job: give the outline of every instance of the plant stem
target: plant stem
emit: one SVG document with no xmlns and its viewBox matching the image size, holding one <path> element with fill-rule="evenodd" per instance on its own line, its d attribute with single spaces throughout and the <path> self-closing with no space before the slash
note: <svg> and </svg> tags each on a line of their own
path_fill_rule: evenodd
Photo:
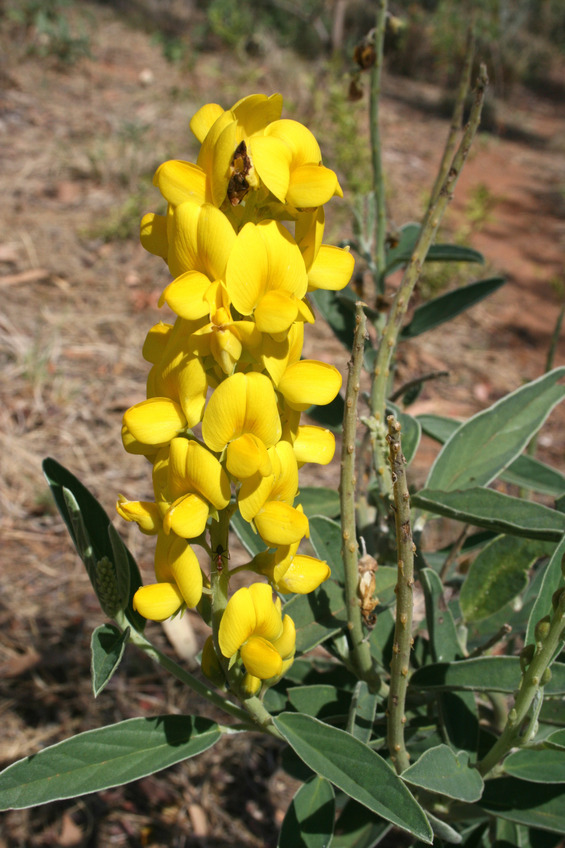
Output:
<svg viewBox="0 0 565 848">
<path fill-rule="evenodd" d="M 388 721 L 387 732 L 387 742 L 392 762 L 399 774 L 408 767 L 410 759 L 404 741 L 405 704 L 410 665 L 410 654 L 413 642 L 412 633 L 414 569 L 414 546 L 411 529 L 410 500 L 405 472 L 406 460 L 402 453 L 400 435 L 400 425 L 393 415 L 387 418 L 390 457 L 393 485 L 398 561 L 397 584 L 395 590 L 397 598 L 396 609 L 396 618 L 391 666 L 391 675 L 387 714 Z"/>
<path fill-rule="evenodd" d="M 358 546 L 356 532 L 355 499 L 355 464 L 357 417 L 357 409 L 360 386 L 360 377 L 363 361 L 366 332 L 366 319 L 361 302 L 356 302 L 356 326 L 347 382 L 341 458 L 340 497 L 342 536 L 343 543 L 342 552 L 345 575 L 345 591 L 348 625 L 348 631 L 352 662 L 360 678 L 366 681 L 371 691 L 379 691 L 382 682 L 374 669 L 369 644 L 364 639 L 364 635 L 358 589 L 359 578 L 358 565 Z"/>
<path fill-rule="evenodd" d="M 486 87 L 488 83 L 486 68 L 482 64 L 474 94 L 474 100 L 469 120 L 462 139 L 435 201 L 431 203 L 425 215 L 419 237 L 396 294 L 379 344 L 374 371 L 374 378 L 371 397 L 371 410 L 377 421 L 382 423 L 384 416 L 387 390 L 391 364 L 404 317 L 415 286 L 421 274 L 423 264 L 447 207 L 452 198 L 456 183 L 466 160 L 479 125 Z"/>
<path fill-rule="evenodd" d="M 254 729 L 248 715 L 243 709 L 232 703 L 200 681 L 170 658 L 157 649 L 144 635 L 137 631 L 131 630 L 129 641 L 141 650 L 162 667 L 195 692 L 228 714 L 245 723 L 247 729 Z"/>
<path fill-rule="evenodd" d="M 371 70 L 370 93 L 370 126 L 374 205 L 376 210 L 375 221 L 374 240 L 375 248 L 374 252 L 375 264 L 374 278 L 377 294 L 383 294 L 384 279 L 383 274 L 385 262 L 386 216 L 386 199 L 382 163 L 382 153 L 379 118 L 383 61 L 383 49 L 387 12 L 387 0 L 378 0 L 375 33 L 375 62 Z"/>
<path fill-rule="evenodd" d="M 462 126 L 465 103 L 469 89 L 474 55 L 475 43 L 474 33 L 471 25 L 467 33 L 464 63 L 457 92 L 448 135 L 435 183 L 430 198 L 430 205 L 436 202 L 449 170 L 456 144 L 457 136 Z"/>
<path fill-rule="evenodd" d="M 565 590 L 562 590 L 553 613 L 547 634 L 542 641 L 536 642 L 536 651 L 531 662 L 523 674 L 514 705 L 510 712 L 502 734 L 486 756 L 477 764 L 477 768 L 483 776 L 488 775 L 512 748 L 529 739 L 524 740 L 521 736 L 521 731 L 532 705 L 540 702 L 543 695 L 543 683 L 546 671 L 550 665 L 565 633 Z"/>
</svg>

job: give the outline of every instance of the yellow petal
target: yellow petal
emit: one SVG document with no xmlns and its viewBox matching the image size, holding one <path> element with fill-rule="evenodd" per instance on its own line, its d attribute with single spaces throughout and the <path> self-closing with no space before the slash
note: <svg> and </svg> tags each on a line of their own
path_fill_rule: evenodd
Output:
<svg viewBox="0 0 565 848">
<path fill-rule="evenodd" d="M 270 546 L 289 545 L 302 539 L 308 532 L 308 521 L 305 515 L 286 503 L 279 501 L 268 501 L 254 519 L 255 525 L 262 539 Z"/>
<path fill-rule="evenodd" d="M 122 425 L 121 435 L 124 448 L 128 453 L 135 455 L 142 455 L 151 461 L 158 448 L 153 446 L 141 443 L 136 439 L 134 437 L 126 426 Z"/>
<path fill-rule="evenodd" d="M 318 165 L 322 159 L 320 148 L 313 134 L 303 124 L 287 118 L 272 122 L 266 129 L 264 133 L 268 136 L 280 139 L 291 149 L 294 167 L 307 163 Z"/>
<path fill-rule="evenodd" d="M 272 468 L 270 459 L 264 443 L 252 434 L 245 434 L 231 442 L 228 446 L 226 454 L 226 466 L 230 474 L 239 480 L 247 479 L 257 473 L 264 477 L 271 474 Z"/>
<path fill-rule="evenodd" d="M 295 555 L 290 565 L 277 580 L 277 568 L 274 569 L 274 580 L 275 588 L 283 594 L 290 593 L 307 594 L 313 591 L 330 576 L 331 572 L 326 562 L 304 555 Z"/>
<path fill-rule="evenodd" d="M 169 551 L 169 565 L 171 572 L 185 602 L 188 608 L 193 608 L 198 604 L 202 595 L 202 572 L 197 557 L 188 543 L 184 539 L 180 538 L 174 540 Z"/>
<path fill-rule="evenodd" d="M 249 153 L 254 167 L 261 180 L 268 190 L 279 200 L 284 204 L 288 190 L 290 179 L 290 167 L 292 156 L 290 148 L 281 140 L 264 136 L 257 136 L 249 141 Z"/>
<path fill-rule="evenodd" d="M 222 382 L 213 393 L 204 412 L 202 427 L 202 436 L 206 444 L 212 451 L 221 452 L 229 442 L 245 433 L 252 433 L 268 447 L 276 443 L 280 437 L 281 430 L 276 398 L 272 383 L 266 376 L 253 372 L 249 374 L 236 373 Z"/>
<path fill-rule="evenodd" d="M 241 656 L 246 669 L 250 674 L 262 680 L 271 678 L 279 675 L 282 669 L 282 659 L 280 655 L 269 641 L 259 636 L 251 636 L 241 649 Z"/>
<path fill-rule="evenodd" d="M 165 445 L 181 431 L 186 427 L 186 419 L 179 404 L 168 398 L 159 397 L 145 400 L 131 407 L 124 415 L 123 422 L 132 436 L 140 443 L 159 447 Z"/>
<path fill-rule="evenodd" d="M 167 220 L 166 216 L 149 213 L 142 217 L 140 228 L 140 240 L 142 245 L 148 252 L 161 257 L 167 260 L 168 254 Z"/>
<path fill-rule="evenodd" d="M 208 385 L 205 368 L 201 360 L 197 357 L 187 358 L 179 366 L 177 377 L 177 385 L 179 401 L 187 422 L 187 426 L 191 428 L 201 421 L 204 409 Z"/>
<path fill-rule="evenodd" d="M 154 364 L 160 360 L 164 352 L 173 327 L 170 323 L 159 322 L 151 328 L 147 334 L 142 350 L 142 354 L 145 360 Z"/>
<path fill-rule="evenodd" d="M 223 656 L 231 658 L 254 631 L 256 623 L 255 607 L 248 588 L 242 586 L 229 600 L 220 623 L 218 635 L 219 646 Z"/>
<path fill-rule="evenodd" d="M 211 281 L 218 279 L 224 276 L 227 261 L 235 236 L 234 230 L 225 215 L 210 204 L 199 205 L 187 200 L 174 209 L 168 234 L 170 248 L 168 258 L 171 273 L 176 277 L 189 270 L 197 270 L 207 275 Z"/>
<path fill-rule="evenodd" d="M 292 444 L 286 441 L 279 441 L 274 449 L 280 462 L 280 469 L 270 496 L 269 500 L 281 500 L 292 505 L 296 496 L 298 489 L 298 467 Z"/>
<path fill-rule="evenodd" d="M 251 522 L 264 505 L 269 497 L 273 487 L 275 479 L 274 475 L 263 476 L 257 473 L 251 477 L 243 479 L 239 490 L 237 499 L 240 512 L 245 521 Z"/>
<path fill-rule="evenodd" d="M 218 510 L 224 509 L 228 505 L 231 495 L 229 479 L 224 469 L 216 457 L 209 451 L 194 440 L 189 440 L 187 444 L 186 459 L 186 476 L 192 486 L 208 501 Z"/>
<path fill-rule="evenodd" d="M 325 221 L 325 215 L 323 207 L 321 206 L 312 210 L 299 212 L 295 224 L 295 239 L 302 253 L 306 268 L 309 269 L 313 263 L 322 243 Z"/>
<path fill-rule="evenodd" d="M 179 610 L 184 603 L 182 595 L 176 585 L 166 582 L 140 587 L 135 593 L 133 599 L 133 607 L 145 618 L 155 621 L 162 621 L 168 618 Z"/>
<path fill-rule="evenodd" d="M 209 103 L 201 107 L 192 118 L 189 125 L 191 130 L 199 142 L 203 142 L 210 129 L 215 122 L 224 112 L 223 108 L 219 105 L 215 103 Z"/>
<path fill-rule="evenodd" d="M 118 514 L 127 521 L 133 521 L 137 523 L 143 533 L 150 535 L 156 534 L 162 525 L 161 517 L 159 509 L 156 503 L 144 501 L 130 501 L 120 494 L 116 506 Z"/>
<path fill-rule="evenodd" d="M 307 208 L 319 206 L 329 201 L 339 186 L 336 175 L 333 171 L 321 165 L 303 164 L 291 171 L 287 202 L 294 206 L 301 208 Z"/>
<path fill-rule="evenodd" d="M 294 297 L 283 291 L 270 291 L 265 294 L 258 303 L 254 314 L 257 327 L 262 333 L 286 333 L 297 318 L 299 301 Z"/>
<path fill-rule="evenodd" d="M 254 583 L 248 588 L 255 607 L 256 615 L 256 624 L 254 630 L 254 634 L 261 636 L 272 641 L 280 636 L 282 632 L 282 619 L 280 610 L 280 606 L 273 602 L 273 595 L 271 587 L 265 583 Z"/>
<path fill-rule="evenodd" d="M 241 690 L 245 697 L 252 697 L 258 693 L 261 688 L 262 682 L 259 678 L 247 673 L 245 674 L 241 684 Z"/>
<path fill-rule="evenodd" d="M 191 270 L 184 273 L 179 276 L 164 289 L 160 299 L 160 306 L 164 301 L 179 317 L 191 320 L 196 320 L 209 315 L 209 304 L 204 298 L 211 284 L 209 277 L 198 271 Z"/>
<path fill-rule="evenodd" d="M 312 462 L 324 465 L 328 464 L 333 458 L 335 451 L 335 437 L 331 431 L 323 428 L 311 425 L 304 425 L 299 427 L 297 436 L 293 443 L 294 452 L 298 463 L 302 464 L 308 462 Z"/>
<path fill-rule="evenodd" d="M 296 644 L 296 628 L 293 620 L 289 615 L 285 615 L 283 621 L 283 631 L 280 637 L 272 643 L 283 660 L 285 660 L 294 655 Z"/>
<path fill-rule="evenodd" d="M 354 258 L 348 250 L 328 245 L 321 245 L 317 255 L 308 273 L 309 290 L 323 289 L 336 291 L 344 288 L 351 278 L 354 267 Z"/>
<path fill-rule="evenodd" d="M 248 136 L 263 129 L 270 123 L 279 119 L 282 111 L 283 101 L 282 95 L 276 94 L 269 96 L 263 94 L 247 95 L 233 105 L 230 110 L 238 122 L 241 132 Z"/>
<path fill-rule="evenodd" d="M 184 539 L 195 539 L 204 532 L 209 514 L 209 506 L 201 497 L 195 494 L 187 494 L 175 500 L 165 514 L 163 520 L 163 527 L 166 533 L 172 532 Z"/>
<path fill-rule="evenodd" d="M 206 173 L 194 163 L 178 160 L 170 160 L 161 164 L 155 173 L 153 181 L 169 204 L 176 206 L 187 200 L 192 200 L 200 204 L 206 202 Z"/>
<path fill-rule="evenodd" d="M 280 380 L 277 388 L 283 395 L 290 407 L 297 410 L 307 409 L 311 405 L 324 405 L 329 403 L 337 396 L 343 379 L 336 368 L 329 364 L 313 360 L 303 360 L 289 366 Z"/>
</svg>

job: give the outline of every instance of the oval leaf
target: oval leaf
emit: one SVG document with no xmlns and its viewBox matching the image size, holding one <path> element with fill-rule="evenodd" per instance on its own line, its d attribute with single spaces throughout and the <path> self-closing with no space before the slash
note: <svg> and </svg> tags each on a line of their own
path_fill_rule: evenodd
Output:
<svg viewBox="0 0 565 848">
<path fill-rule="evenodd" d="M 415 309 L 412 320 L 402 330 L 400 336 L 402 340 L 415 337 L 431 329 L 451 320 L 461 313 L 490 295 L 503 285 L 506 281 L 504 277 L 497 276 L 472 283 L 461 288 L 455 289 L 429 301 Z"/>
<path fill-rule="evenodd" d="M 447 491 L 485 485 L 490 482 L 520 454 L 533 435 L 537 432 L 552 410 L 565 396 L 565 386 L 558 384 L 565 376 L 565 367 L 560 367 L 529 383 L 503 398 L 486 410 L 482 411 L 465 422 L 453 433 L 436 459 L 430 471 L 426 484 L 427 488 Z"/>
<path fill-rule="evenodd" d="M 129 637 L 130 627 L 122 632 L 114 625 L 107 623 L 96 628 L 93 632 L 91 640 L 91 673 L 94 697 L 97 697 L 107 684 L 116 670 L 122 658 Z"/>
<path fill-rule="evenodd" d="M 120 785 L 146 776 L 205 751 L 220 739 L 222 733 L 215 722 L 199 717 L 171 715 L 149 718 L 136 718 L 82 733 L 47 748 L 32 756 L 14 763 L 0 774 L 0 810 L 25 808 L 60 799 L 70 798 Z"/>
<path fill-rule="evenodd" d="M 469 754 L 461 751 L 456 755 L 448 745 L 439 745 L 424 752 L 419 759 L 402 773 L 402 779 L 409 783 L 452 798 L 469 803 L 476 801 L 481 797 L 484 785 L 482 778 L 477 770 L 469 765 Z"/>
<path fill-rule="evenodd" d="M 509 496 L 491 489 L 479 487 L 450 492 L 426 489 L 412 495 L 412 504 L 426 510 L 464 522 L 502 533 L 536 539 L 559 542 L 565 532 L 565 514 L 549 508 L 540 504 Z"/>
<path fill-rule="evenodd" d="M 505 772 L 517 778 L 531 781 L 535 783 L 565 783 L 565 751 L 561 749 L 545 749 L 539 750 L 529 749 L 523 749 L 517 751 L 506 758 L 504 762 L 504 768 Z"/>
<path fill-rule="evenodd" d="M 273 720 L 277 728 L 302 760 L 318 774 L 329 780 L 348 795 L 382 817 L 426 842 L 431 844 L 433 835 L 424 812 L 390 766 L 377 754 L 357 739 L 344 731 L 329 726 L 311 717 L 293 713 L 283 713 Z"/>
<path fill-rule="evenodd" d="M 497 816 L 527 826 L 556 832 L 561 834 L 565 833 L 565 787 L 561 785 L 544 785 L 509 777 L 487 781 L 484 793 L 478 805 Z"/>
<path fill-rule="evenodd" d="M 339 493 L 334 489 L 319 487 L 301 487 L 297 502 L 301 504 L 308 518 L 315 515 L 323 515 L 329 518 L 333 518 L 339 515 L 340 509 Z"/>
<path fill-rule="evenodd" d="M 552 598 L 553 594 L 556 590 L 564 585 L 565 581 L 562 571 L 562 562 L 565 555 L 565 536 L 553 553 L 550 560 L 545 569 L 542 584 L 538 591 L 535 601 L 528 620 L 525 642 L 524 644 L 535 643 L 535 637 L 534 633 L 537 622 L 547 614 L 552 611 Z"/>
<path fill-rule="evenodd" d="M 540 555 L 539 544 L 520 537 L 504 535 L 497 537 L 485 546 L 472 563 L 462 588 L 460 596 L 461 612 L 467 622 L 479 621 L 495 613 L 521 593 L 527 584 L 527 571 Z"/>
<path fill-rule="evenodd" d="M 410 680 L 410 685 L 417 689 L 488 691 L 512 693 L 517 689 L 521 678 L 520 660 L 516 657 L 493 656 L 465 660 L 449 663 L 438 663 L 426 666 L 416 670 Z M 551 667 L 552 677 L 544 689 L 546 695 L 565 695 L 565 664 L 554 662 Z"/>
<path fill-rule="evenodd" d="M 296 627 L 296 650 L 300 653 L 306 652 L 342 630 L 347 624 L 346 609 L 343 591 L 333 580 L 329 579 L 313 592 L 307 595 L 296 595 L 284 605 L 284 613 L 288 613 L 294 620 Z"/>
<path fill-rule="evenodd" d="M 335 798 L 333 789 L 330 783 L 322 777 L 314 776 L 300 787 L 293 799 L 284 819 L 278 843 L 278 848 L 326 848 L 330 843 L 333 832 L 335 809 Z"/>
<path fill-rule="evenodd" d="M 341 553 L 342 539 L 340 524 L 335 521 L 324 516 L 315 516 L 309 521 L 310 531 L 310 542 L 317 557 L 327 562 L 331 570 L 331 578 L 342 584 L 345 578 L 343 560 Z"/>
<path fill-rule="evenodd" d="M 319 718 L 320 720 L 338 716 L 346 716 L 351 703 L 351 694 L 334 686 L 323 684 L 316 685 L 294 686 L 288 690 L 288 700 L 297 711 Z"/>
</svg>

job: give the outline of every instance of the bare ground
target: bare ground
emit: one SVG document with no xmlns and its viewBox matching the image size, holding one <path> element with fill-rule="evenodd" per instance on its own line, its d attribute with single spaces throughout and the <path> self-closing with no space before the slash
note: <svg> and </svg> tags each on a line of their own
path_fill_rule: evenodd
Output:
<svg viewBox="0 0 565 848">
<path fill-rule="evenodd" d="M 332 165 L 331 128 L 324 102 L 325 87 L 347 85 L 321 65 L 309 65 L 275 48 L 254 60 L 219 51 L 197 55 L 182 66 L 168 64 L 149 35 L 129 25 L 107 8 L 85 4 L 92 56 L 71 67 L 27 55 L 24 35 L 6 24 L 1 34 L 0 101 L 1 168 L 0 311 L 0 524 L 3 558 L 0 581 L 1 764 L 6 764 L 70 734 L 134 715 L 202 711 L 202 704 L 132 652 L 106 691 L 94 702 L 89 681 L 90 630 L 102 620 L 84 571 L 50 502 L 41 471 L 41 458 L 50 454 L 83 479 L 111 514 L 118 491 L 135 498 L 150 494 L 146 462 L 124 454 L 119 436 L 123 410 L 143 397 L 146 366 L 139 351 L 147 329 L 161 317 L 155 303 L 167 276 L 162 263 L 142 250 L 135 234 L 140 213 L 157 207 L 157 194 L 147 182 L 157 163 L 171 157 L 194 158 L 196 148 L 188 130 L 188 118 L 203 103 L 214 99 L 227 106 L 247 92 L 280 90 L 289 102 L 289 114 L 308 123 L 320 139 L 328 164 Z M 401 353 L 401 377 L 407 379 L 437 368 L 450 370 L 449 379 L 429 385 L 413 409 L 465 417 L 542 372 L 564 293 L 565 198 L 565 115 L 557 103 L 521 94 L 509 104 L 496 104 L 499 134 L 481 136 L 460 182 L 445 227 L 485 253 L 488 265 L 481 275 L 506 272 L 509 283 L 491 299 Z M 0 846 L 272 846 L 294 785 L 279 769 L 279 750 L 254 737 L 229 738 L 198 759 L 132 785 L 81 799 L 4 815 L 0 823 Z M 384 155 L 391 212 L 396 223 L 417 219 L 434 176 L 448 122 L 437 114 L 441 94 L 428 85 L 388 78 L 383 106 Z M 565 415 L 563 409 L 553 414 L 540 439 L 541 458 L 563 465 Z M 333 358 L 343 368 L 347 356 L 316 327 L 309 353 Z M 151 553 L 140 534 L 120 527 L 147 577 L 151 569 Z M 327 225 L 334 240 L 347 216 L 344 206 Z M 485 212 L 472 220 L 483 185 L 488 188 Z M 361 105 L 352 106 L 361 137 L 366 131 Z M 556 348 L 555 364 L 565 363 L 563 336 Z M 420 468 L 431 455 L 431 446 L 424 443 Z M 155 637 L 165 647 L 165 635 L 155 626 Z"/>
</svg>

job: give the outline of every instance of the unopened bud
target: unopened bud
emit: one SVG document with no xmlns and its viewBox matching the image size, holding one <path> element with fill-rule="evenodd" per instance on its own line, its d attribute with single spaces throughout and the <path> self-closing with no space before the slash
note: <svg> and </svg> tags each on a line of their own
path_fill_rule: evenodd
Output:
<svg viewBox="0 0 565 848">
<path fill-rule="evenodd" d="M 540 683 L 541 687 L 546 685 L 550 682 L 552 675 L 551 669 L 549 667 L 544 670 L 544 671 L 541 677 Z"/>
<path fill-rule="evenodd" d="M 520 665 L 523 674 L 531 662 L 534 656 L 535 652 L 535 647 L 532 643 L 524 647 L 520 653 Z"/>
<path fill-rule="evenodd" d="M 111 618 L 115 616 L 117 612 L 123 608 L 123 603 L 118 588 L 114 564 L 110 561 L 108 557 L 104 557 L 96 563 L 96 588 L 98 599 L 104 613 Z"/>
<path fill-rule="evenodd" d="M 537 643 L 541 643 L 546 639 L 550 629 L 550 616 L 548 615 L 538 621 L 535 627 L 535 639 Z"/>
</svg>

